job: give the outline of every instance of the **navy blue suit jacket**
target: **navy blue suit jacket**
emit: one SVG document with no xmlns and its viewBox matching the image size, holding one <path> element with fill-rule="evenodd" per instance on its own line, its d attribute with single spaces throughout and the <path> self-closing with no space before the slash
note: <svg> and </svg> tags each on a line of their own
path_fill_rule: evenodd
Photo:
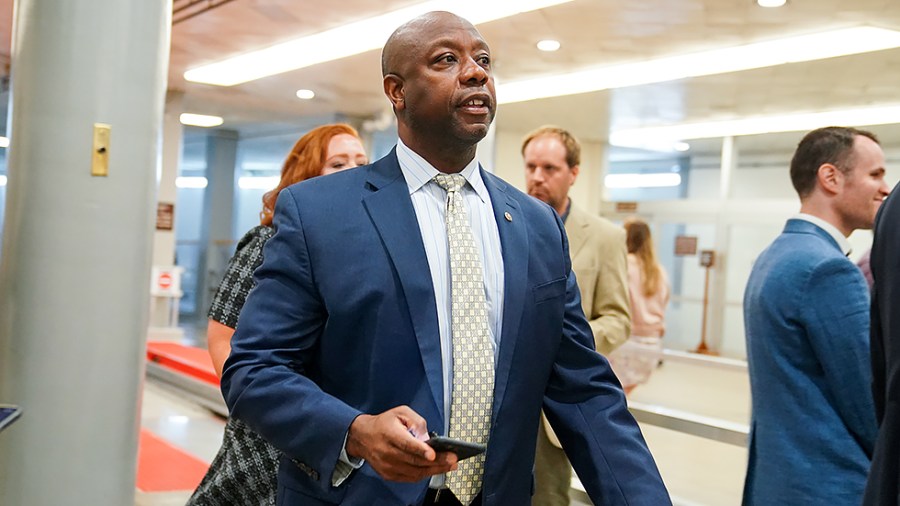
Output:
<svg viewBox="0 0 900 506">
<path fill-rule="evenodd" d="M 256 285 L 243 308 L 221 384 L 232 415 L 243 420 L 285 453 L 279 473 L 279 505 L 349 504 L 356 505 L 418 504 L 426 493 L 427 480 L 411 484 L 384 481 L 366 464 L 337 488 L 330 482 L 350 424 L 359 413 L 375 414 L 406 404 L 427 420 L 429 429 L 444 433 L 442 367 L 436 307 L 428 262 L 405 180 L 393 152 L 372 165 L 300 183 L 281 192 L 275 209 L 275 236 L 265 245 L 263 265 L 255 272 Z M 503 321 L 495 383 L 492 430 L 486 455 L 483 495 L 484 505 L 529 505 L 537 426 L 542 405 L 593 500 L 598 504 L 661 505 L 670 503 L 654 462 L 625 403 L 623 392 L 604 358 L 595 352 L 590 328 L 582 311 L 562 223 L 551 208 L 483 171 L 499 230 L 505 273 Z"/>
<path fill-rule="evenodd" d="M 870 261 L 874 281 L 871 310 L 871 336 L 873 379 L 873 392 L 879 429 L 872 466 L 867 484 L 864 505 L 869 506 L 900 506 L 900 319 L 900 235 L 900 192 L 897 185 L 882 205 L 876 221 L 874 239 Z"/>
<path fill-rule="evenodd" d="M 759 256 L 751 272 L 744 296 L 744 317 L 752 395 L 752 413 L 748 467 L 744 493 L 744 505 L 859 505 L 874 444 L 876 430 L 870 389 L 868 288 L 860 270 L 841 251 L 835 240 L 824 230 L 806 220 L 789 219 L 782 234 Z"/>
</svg>

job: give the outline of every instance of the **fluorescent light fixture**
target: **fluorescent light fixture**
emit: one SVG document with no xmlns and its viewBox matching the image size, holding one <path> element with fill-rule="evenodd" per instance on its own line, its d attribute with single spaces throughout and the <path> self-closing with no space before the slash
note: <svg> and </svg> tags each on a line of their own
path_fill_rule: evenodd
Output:
<svg viewBox="0 0 900 506">
<path fill-rule="evenodd" d="M 674 173 L 650 173 L 646 174 L 638 173 L 625 173 L 623 174 L 609 174 L 605 176 L 604 181 L 605 186 L 612 189 L 637 188 L 672 187 L 681 185 L 681 178 L 680 174 Z"/>
<path fill-rule="evenodd" d="M 757 4 L 762 7 L 771 8 L 775 8 L 783 6 L 786 4 L 786 0 L 757 0 Z"/>
<path fill-rule="evenodd" d="M 883 105 L 872 107 L 818 112 L 749 117 L 731 120 L 690 123 L 654 127 L 614 130 L 610 135 L 610 144 L 625 147 L 642 147 L 692 139 L 713 138 L 771 133 L 811 130 L 828 125 L 855 126 L 862 126 L 900 123 L 900 105 Z"/>
<path fill-rule="evenodd" d="M 616 65 L 499 84 L 497 88 L 498 102 L 509 103 L 639 85 L 767 67 L 790 63 L 817 60 L 895 48 L 900 47 L 900 31 L 864 26 L 830 31 L 695 53 L 660 58 L 641 62 Z"/>
<path fill-rule="evenodd" d="M 0 187 L 5 187 L 7 184 L 7 176 L 5 175 L 0 175 Z"/>
<path fill-rule="evenodd" d="M 222 117 L 206 115 L 186 113 L 182 113 L 180 116 L 180 122 L 185 125 L 203 127 L 212 127 L 221 125 L 224 121 Z"/>
<path fill-rule="evenodd" d="M 238 181 L 239 188 L 244 189 L 267 190 L 273 189 L 280 183 L 280 176 L 253 177 L 251 176 L 241 176 Z"/>
<path fill-rule="evenodd" d="M 5 137 L 0 137 L 0 148 L 7 148 L 9 145 L 9 138 Z"/>
<path fill-rule="evenodd" d="M 542 40 L 537 43 L 537 48 L 542 51 L 549 52 L 557 51 L 561 46 L 560 42 L 555 40 L 551 40 L 547 39 L 548 40 Z"/>
<path fill-rule="evenodd" d="M 176 187 L 186 189 L 202 189 L 207 187 L 208 181 L 206 177 L 200 177 L 180 176 L 176 178 Z"/>
<path fill-rule="evenodd" d="M 315 34 L 296 39 L 185 71 L 184 78 L 188 81 L 224 86 L 231 86 L 329 61 L 336 60 L 382 47 L 391 33 L 402 24 L 417 16 L 432 11 L 450 11 L 467 19 L 475 25 L 572 1 L 571 0 L 431 0 Z"/>
<path fill-rule="evenodd" d="M 301 90 L 297 90 L 296 95 L 299 99 L 307 100 L 311 99 L 315 97 L 315 93 L 311 90 L 305 89 L 299 89 Z"/>
<path fill-rule="evenodd" d="M 690 150 L 690 144 L 686 142 L 681 141 L 679 142 L 674 143 L 673 148 L 675 151 L 680 152 L 685 152 Z"/>
</svg>

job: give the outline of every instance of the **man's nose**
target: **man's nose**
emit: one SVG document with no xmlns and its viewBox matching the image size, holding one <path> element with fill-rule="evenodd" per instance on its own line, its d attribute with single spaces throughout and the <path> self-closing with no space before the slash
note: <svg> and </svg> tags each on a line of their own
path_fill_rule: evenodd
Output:
<svg viewBox="0 0 900 506">
<path fill-rule="evenodd" d="M 490 76 L 489 72 L 474 59 L 468 58 L 461 76 L 463 81 L 482 85 L 486 83 Z"/>
</svg>

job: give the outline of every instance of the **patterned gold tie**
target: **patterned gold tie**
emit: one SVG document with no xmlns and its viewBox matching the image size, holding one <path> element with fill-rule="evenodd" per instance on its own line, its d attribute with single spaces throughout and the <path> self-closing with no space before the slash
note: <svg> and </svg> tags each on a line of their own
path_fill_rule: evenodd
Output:
<svg viewBox="0 0 900 506">
<path fill-rule="evenodd" d="M 434 177 L 435 182 L 447 191 L 446 218 L 451 277 L 451 334 L 453 362 L 453 374 L 449 429 L 449 437 L 486 445 L 489 438 L 494 380 L 494 355 L 488 326 L 487 309 L 479 250 L 476 246 L 460 190 L 467 180 L 460 174 L 440 174 Z M 447 485 L 463 505 L 469 505 L 482 487 L 485 454 L 459 462 L 458 469 L 447 475 Z"/>
</svg>

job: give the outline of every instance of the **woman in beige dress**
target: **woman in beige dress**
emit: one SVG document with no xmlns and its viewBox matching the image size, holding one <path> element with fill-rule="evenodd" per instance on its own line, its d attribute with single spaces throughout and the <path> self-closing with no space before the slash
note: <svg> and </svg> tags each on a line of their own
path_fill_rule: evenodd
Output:
<svg viewBox="0 0 900 506">
<path fill-rule="evenodd" d="M 663 352 L 662 338 L 665 332 L 665 311 L 669 300 L 670 292 L 667 274 L 657 260 L 649 226 L 642 220 L 632 218 L 625 222 L 628 255 L 627 262 L 632 321 L 632 333 L 628 340 L 608 357 L 610 362 L 627 394 L 638 384 L 644 384 L 659 364 Z"/>
</svg>

